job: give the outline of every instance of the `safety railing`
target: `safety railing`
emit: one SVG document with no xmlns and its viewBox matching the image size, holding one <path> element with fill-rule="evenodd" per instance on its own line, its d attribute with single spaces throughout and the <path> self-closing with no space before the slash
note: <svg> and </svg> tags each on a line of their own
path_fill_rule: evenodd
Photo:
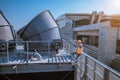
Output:
<svg viewBox="0 0 120 80">
<path fill-rule="evenodd" d="M 48 61 L 49 59 L 53 54 L 57 53 L 57 50 L 59 46 L 62 48 L 61 45 L 56 44 L 61 42 L 59 41 L 53 41 L 55 42 L 47 41 L 0 41 L 0 64 L 8 64 L 14 62 L 14 60 L 19 62 L 17 63 L 29 63 L 30 59 L 35 59 L 34 56 L 36 57 L 39 62 L 42 54 L 42 57 L 47 59 Z M 61 43 L 62 45 L 62 42 Z"/>
<path fill-rule="evenodd" d="M 77 63 L 76 70 L 77 68 L 77 78 L 75 79 L 80 80 L 120 80 L 120 72 L 117 71 L 113 69 L 109 66 L 106 65 L 92 57 L 85 53 L 80 56 L 82 57 L 80 57 L 78 62 Z"/>
<path fill-rule="evenodd" d="M 76 52 L 76 47 L 77 41 L 75 40 L 70 39 L 68 40 L 63 40 L 63 46 L 66 51 L 72 54 L 72 53 Z"/>
<path fill-rule="evenodd" d="M 78 59 L 76 63 L 74 64 L 76 64 L 75 69 L 75 80 L 120 80 L 120 72 L 119 72 L 115 70 L 109 66 L 101 62 L 96 59 L 85 53 L 83 53 Z M 76 41 L 71 41 L 69 42 L 65 42 L 64 46 L 65 46 L 66 51 L 67 51 L 72 54 L 72 52 L 73 54 L 76 48 L 74 47 L 74 43 L 76 43 Z"/>
</svg>

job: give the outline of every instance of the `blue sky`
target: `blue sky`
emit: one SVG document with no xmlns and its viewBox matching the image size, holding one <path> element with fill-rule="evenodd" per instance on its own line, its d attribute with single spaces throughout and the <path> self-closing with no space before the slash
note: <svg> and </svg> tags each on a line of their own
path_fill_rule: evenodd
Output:
<svg viewBox="0 0 120 80">
<path fill-rule="evenodd" d="M 98 11 L 96 12 L 103 11 L 104 11 L 104 13 L 109 15 L 114 14 L 120 14 L 120 0 L 0 0 L 0 9 L 1 9 L 3 13 L 9 21 L 13 26 L 15 30 L 19 30 L 22 27 L 28 23 L 29 23 L 30 20 L 36 16 L 36 15 L 45 10 L 50 10 L 50 11 L 54 17 L 55 18 L 56 18 L 61 15 L 65 13 L 92 13 L 92 11 Z"/>
</svg>

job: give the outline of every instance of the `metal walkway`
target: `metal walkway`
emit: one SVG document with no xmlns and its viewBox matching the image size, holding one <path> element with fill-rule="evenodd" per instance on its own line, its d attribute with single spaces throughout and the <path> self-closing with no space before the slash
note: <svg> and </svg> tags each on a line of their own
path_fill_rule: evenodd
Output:
<svg viewBox="0 0 120 80">
<path fill-rule="evenodd" d="M 9 60 L 10 61 L 7 61 L 7 57 L 4 57 L 7 55 L 1 55 L 0 61 L 0 65 L 4 65 L 7 64 L 5 65 L 10 64 L 8 65 L 13 64 L 19 64 L 34 63 L 71 63 L 73 60 L 69 53 L 67 53 L 63 50 L 65 49 L 59 50 L 60 53 L 57 53 L 57 54 L 53 52 L 48 54 L 46 53 L 48 52 L 41 53 L 37 53 L 41 55 L 41 59 L 39 59 L 32 57 L 34 58 L 30 57 L 36 52 L 28 52 L 28 60 L 27 62 L 27 57 L 26 52 L 19 51 L 15 51 L 15 52 L 10 54 L 9 57 L 10 55 Z"/>
<path fill-rule="evenodd" d="M 48 45 L 48 50 L 46 51 L 41 51 L 37 52 L 31 51 L 25 51 L 24 48 L 23 44 L 18 46 L 17 46 L 15 50 L 11 52 L 10 53 L 7 48 L 7 51 L 3 52 L 1 52 L 0 57 L 1 55 L 0 62 L 0 73 L 3 74 L 11 74 L 28 73 L 44 72 L 48 72 L 63 71 L 73 71 L 74 69 L 73 61 L 74 63 L 74 61 L 70 54 L 65 51 L 65 48 L 58 50 L 58 53 L 55 52 L 57 51 L 53 51 L 49 50 L 49 46 Z"/>
</svg>

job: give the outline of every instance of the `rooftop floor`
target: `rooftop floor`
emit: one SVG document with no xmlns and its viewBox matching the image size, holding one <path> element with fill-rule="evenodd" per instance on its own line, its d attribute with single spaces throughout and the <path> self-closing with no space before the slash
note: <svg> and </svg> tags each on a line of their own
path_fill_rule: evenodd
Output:
<svg viewBox="0 0 120 80">
<path fill-rule="evenodd" d="M 18 48 L 20 49 L 15 50 L 9 54 L 6 53 L 2 54 L 1 53 L 0 64 L 0 68 L 1 66 L 0 72 L 6 74 L 22 73 L 26 73 L 41 72 L 50 72 L 54 71 L 52 72 L 57 71 L 73 71 L 73 64 L 72 66 L 73 59 L 69 53 L 68 53 L 63 49 L 59 50 L 57 54 L 56 51 L 51 51 L 35 52 L 25 52 L 22 48 Z"/>
</svg>

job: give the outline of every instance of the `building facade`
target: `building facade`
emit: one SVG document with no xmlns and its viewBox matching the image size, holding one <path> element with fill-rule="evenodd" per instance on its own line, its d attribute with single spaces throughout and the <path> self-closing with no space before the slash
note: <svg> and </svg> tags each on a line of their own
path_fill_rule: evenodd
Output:
<svg viewBox="0 0 120 80">
<path fill-rule="evenodd" d="M 57 22 L 59 25 L 61 29 L 61 34 L 63 38 L 71 38 L 76 40 L 77 39 L 81 39 L 83 44 L 84 44 L 84 52 L 85 52 L 94 57 L 102 62 L 107 64 L 110 65 L 114 57 L 117 55 L 119 56 L 120 54 L 120 15 L 110 15 L 112 16 L 106 15 L 102 12 L 97 13 L 96 11 L 93 12 L 89 14 L 87 13 L 73 14 L 65 14 L 57 18 Z"/>
</svg>

